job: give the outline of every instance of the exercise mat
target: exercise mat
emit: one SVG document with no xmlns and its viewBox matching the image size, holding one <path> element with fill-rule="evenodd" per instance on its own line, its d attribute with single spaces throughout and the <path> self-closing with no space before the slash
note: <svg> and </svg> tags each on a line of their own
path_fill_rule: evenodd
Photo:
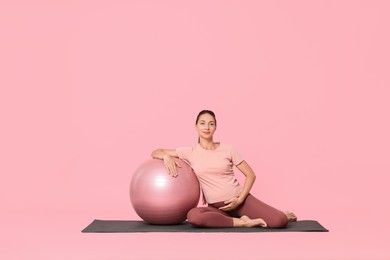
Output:
<svg viewBox="0 0 390 260">
<path fill-rule="evenodd" d="M 272 228 L 250 227 L 222 228 L 202 228 L 194 227 L 186 221 L 180 224 L 172 225 L 155 225 L 149 224 L 143 221 L 131 220 L 98 220 L 96 219 L 81 231 L 84 233 L 128 233 L 151 232 L 223 232 L 293 232 L 327 232 L 329 231 L 318 222 L 314 220 L 301 220 L 294 222 L 290 222 L 286 228 Z"/>
</svg>

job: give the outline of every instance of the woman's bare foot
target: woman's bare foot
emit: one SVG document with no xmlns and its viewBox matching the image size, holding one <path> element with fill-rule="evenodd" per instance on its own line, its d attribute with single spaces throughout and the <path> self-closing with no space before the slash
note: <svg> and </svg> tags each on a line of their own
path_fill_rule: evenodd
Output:
<svg viewBox="0 0 390 260">
<path fill-rule="evenodd" d="M 258 226 L 263 227 L 267 227 L 267 226 L 266 222 L 262 219 L 260 218 L 254 219 L 250 219 L 248 216 L 244 215 L 239 218 L 234 218 L 233 221 L 233 226 L 236 227 L 253 227 Z"/>
<path fill-rule="evenodd" d="M 297 221 L 297 218 L 295 214 L 291 212 L 287 211 L 282 212 L 286 215 L 289 221 Z"/>
</svg>

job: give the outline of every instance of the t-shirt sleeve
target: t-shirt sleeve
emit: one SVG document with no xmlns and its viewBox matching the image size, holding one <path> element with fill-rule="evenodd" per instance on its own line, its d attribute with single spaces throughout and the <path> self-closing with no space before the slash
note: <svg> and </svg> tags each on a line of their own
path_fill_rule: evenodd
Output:
<svg viewBox="0 0 390 260">
<path fill-rule="evenodd" d="M 243 157 L 242 159 L 241 155 L 237 149 L 233 146 L 231 146 L 230 153 L 231 159 L 233 164 L 236 166 L 242 162 L 243 161 Z"/>
<path fill-rule="evenodd" d="M 176 152 L 177 152 L 179 158 L 184 160 L 189 161 L 190 156 L 192 151 L 192 147 L 178 147 L 180 148 L 176 148 Z"/>
</svg>

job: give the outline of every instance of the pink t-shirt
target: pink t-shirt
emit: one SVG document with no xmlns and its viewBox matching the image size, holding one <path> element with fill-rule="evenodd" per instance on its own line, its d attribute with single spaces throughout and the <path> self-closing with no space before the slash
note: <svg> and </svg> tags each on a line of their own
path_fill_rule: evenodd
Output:
<svg viewBox="0 0 390 260">
<path fill-rule="evenodd" d="M 242 189 L 233 172 L 233 165 L 236 166 L 243 161 L 238 151 L 231 145 L 221 143 L 215 150 L 206 150 L 199 143 L 189 147 L 180 147 L 175 149 L 180 159 L 186 160 L 193 169 L 198 178 L 201 188 L 208 203 L 210 204 L 218 202 L 222 202 L 232 198 L 238 196 Z"/>
</svg>

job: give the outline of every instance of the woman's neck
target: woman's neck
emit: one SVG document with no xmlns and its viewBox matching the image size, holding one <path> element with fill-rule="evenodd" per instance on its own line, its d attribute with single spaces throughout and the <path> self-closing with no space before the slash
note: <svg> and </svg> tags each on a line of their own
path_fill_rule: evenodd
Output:
<svg viewBox="0 0 390 260">
<path fill-rule="evenodd" d="M 202 138 L 199 142 L 200 146 L 205 149 L 208 150 L 213 150 L 217 147 L 216 146 L 213 140 L 202 140 Z"/>
</svg>

